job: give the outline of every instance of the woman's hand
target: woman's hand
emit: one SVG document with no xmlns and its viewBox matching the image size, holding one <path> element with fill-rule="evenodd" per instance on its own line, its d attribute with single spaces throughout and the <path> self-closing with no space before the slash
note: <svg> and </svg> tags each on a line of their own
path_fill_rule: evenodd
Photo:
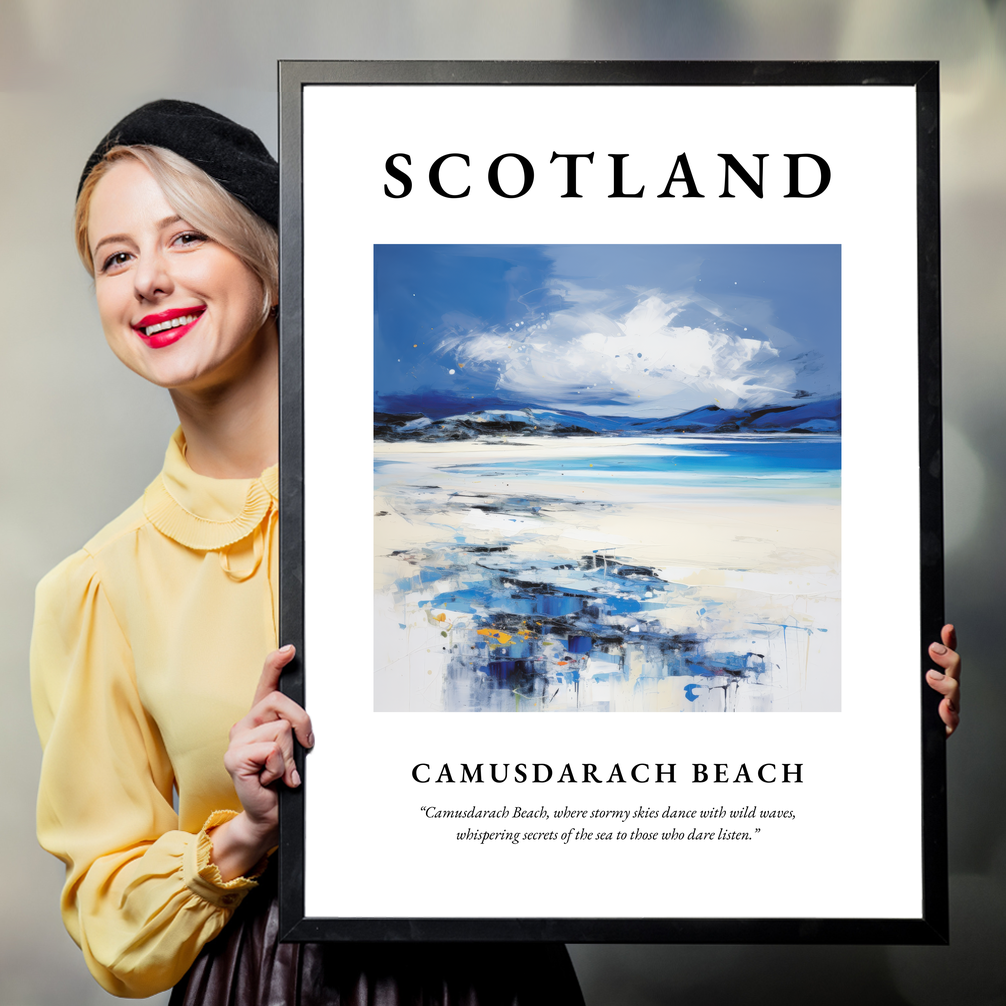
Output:
<svg viewBox="0 0 1006 1006">
<path fill-rule="evenodd" d="M 310 718 L 303 708 L 278 690 L 278 682 L 283 669 L 296 654 L 293 645 L 269 653 L 249 713 L 232 727 L 224 764 L 230 774 L 243 809 L 242 813 L 209 833 L 213 848 L 211 857 L 225 881 L 244 874 L 254 867 L 278 840 L 278 792 L 273 784 L 282 779 L 286 786 L 297 788 L 301 781 L 294 762 L 293 735 L 306 747 L 313 747 L 314 740 Z"/>
<path fill-rule="evenodd" d="M 932 669 L 927 672 L 927 683 L 944 697 L 939 706 L 939 714 L 946 727 L 946 736 L 950 736 L 959 725 L 961 658 L 956 651 L 957 645 L 956 633 L 953 625 L 948 624 L 944 626 L 941 632 L 941 643 L 930 644 L 929 651 L 930 658 L 941 667 L 943 671 Z"/>
</svg>

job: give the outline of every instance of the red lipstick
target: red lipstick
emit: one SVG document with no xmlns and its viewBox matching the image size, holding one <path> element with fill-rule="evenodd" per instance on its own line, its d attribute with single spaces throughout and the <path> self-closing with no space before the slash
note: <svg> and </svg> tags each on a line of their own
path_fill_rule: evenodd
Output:
<svg viewBox="0 0 1006 1006">
<path fill-rule="evenodd" d="M 193 328 L 205 310 L 204 305 L 190 307 L 171 309 L 144 317 L 131 326 L 135 333 L 151 348 L 161 348 L 177 342 Z M 184 323 L 178 324 L 179 319 L 191 319 Z"/>
</svg>

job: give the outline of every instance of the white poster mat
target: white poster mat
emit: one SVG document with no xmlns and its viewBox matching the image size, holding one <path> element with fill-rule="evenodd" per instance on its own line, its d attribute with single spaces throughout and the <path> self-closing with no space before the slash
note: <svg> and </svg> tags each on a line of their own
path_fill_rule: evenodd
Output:
<svg viewBox="0 0 1006 1006">
<path fill-rule="evenodd" d="M 303 103 L 305 374 L 305 636 L 307 699 L 318 742 L 308 761 L 305 904 L 308 917 L 632 917 L 921 918 L 922 910 L 921 788 L 917 646 L 919 632 L 915 124 L 915 90 L 910 87 L 648 87 L 306 86 Z M 606 244 L 839 244 L 842 250 L 843 388 L 841 712 L 772 714 L 577 713 L 560 715 L 375 713 L 373 679 L 373 265 L 375 244 Z M 555 809 L 738 808 L 750 805 L 792 810 L 794 818 L 768 822 L 753 842 L 578 841 L 460 842 L 458 822 L 429 819 L 422 807 L 549 809 L 551 827 L 565 835 L 571 825 L 551 817 Z M 603 779 L 612 765 L 676 763 L 676 783 L 576 785 L 534 784 L 440 785 L 413 781 L 414 765 L 462 764 L 597 764 Z M 692 763 L 756 766 L 802 764 L 800 784 L 692 783 Z M 813 199 L 788 199 L 787 154 L 810 151 L 825 157 L 834 175 L 826 195 Z M 536 165 L 535 186 L 521 199 L 500 199 L 485 181 L 490 161 L 514 150 Z M 718 199 L 728 151 L 753 168 L 753 153 L 766 153 L 764 199 L 735 182 L 736 199 Z M 444 181 L 472 187 L 468 199 L 445 199 L 430 190 L 426 173 L 436 157 L 455 150 L 470 155 L 471 169 L 454 159 Z M 704 199 L 655 199 L 680 152 L 686 152 Z M 387 198 L 385 160 L 400 150 L 410 153 L 415 188 L 407 199 Z M 578 199 L 560 199 L 566 184 L 564 161 L 548 166 L 552 152 L 596 151 L 592 171 L 581 161 Z M 626 152 L 626 192 L 648 186 L 643 199 L 611 199 L 610 152 Z"/>
</svg>

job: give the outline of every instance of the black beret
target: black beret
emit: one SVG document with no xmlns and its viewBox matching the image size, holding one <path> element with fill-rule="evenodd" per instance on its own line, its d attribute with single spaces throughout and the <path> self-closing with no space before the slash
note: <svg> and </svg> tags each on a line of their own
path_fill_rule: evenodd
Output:
<svg viewBox="0 0 1006 1006">
<path fill-rule="evenodd" d="M 167 148 L 198 166 L 247 207 L 274 227 L 278 227 L 279 211 L 279 166 L 255 133 L 228 118 L 198 104 L 174 99 L 161 99 L 144 105 L 129 114 L 111 129 L 91 155 L 83 171 L 78 188 L 78 196 L 89 173 L 113 146 L 147 145 Z"/>
</svg>

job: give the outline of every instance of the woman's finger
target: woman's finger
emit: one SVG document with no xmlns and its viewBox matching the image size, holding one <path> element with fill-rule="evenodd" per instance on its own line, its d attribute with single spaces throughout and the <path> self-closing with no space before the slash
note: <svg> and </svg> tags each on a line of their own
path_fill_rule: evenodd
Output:
<svg viewBox="0 0 1006 1006">
<path fill-rule="evenodd" d="M 950 700 L 952 706 L 956 712 L 958 708 L 957 702 L 960 688 L 959 682 L 948 674 L 946 674 L 934 669 L 927 671 L 927 683 L 936 691 Z"/>
<path fill-rule="evenodd" d="M 265 660 L 259 682 L 252 703 L 253 708 L 267 695 L 277 689 L 279 680 L 283 669 L 295 656 L 296 651 L 294 645 L 287 645 L 270 653 Z"/>
<path fill-rule="evenodd" d="M 259 781 L 262 786 L 267 786 L 283 777 L 286 765 L 281 746 L 278 742 L 274 742 L 271 746 L 268 754 L 263 763 L 262 769 L 259 775 Z"/>
<path fill-rule="evenodd" d="M 950 649 L 954 650 L 958 649 L 956 630 L 954 624 L 945 624 L 941 631 L 941 637 L 942 643 Z"/>
<path fill-rule="evenodd" d="M 929 649 L 929 657 L 949 676 L 955 679 L 959 678 L 961 662 L 960 655 L 952 649 L 941 643 L 931 643 Z"/>
<path fill-rule="evenodd" d="M 279 719 L 289 722 L 294 729 L 301 744 L 306 747 L 312 747 L 314 743 L 311 719 L 304 709 L 288 696 L 277 690 L 265 696 L 240 723 L 247 728 Z"/>
<path fill-rule="evenodd" d="M 926 679 L 929 686 L 944 696 L 938 707 L 939 715 L 945 726 L 948 738 L 959 725 L 960 717 L 959 701 L 960 689 L 959 683 L 955 678 L 934 669 L 927 671 Z"/>
<path fill-rule="evenodd" d="M 302 746 L 309 748 L 314 747 L 314 739 L 312 723 L 310 717 L 302 707 L 281 692 L 275 691 L 268 694 L 231 728 L 230 737 L 232 741 L 242 734 L 264 723 L 285 720 L 292 725 Z"/>
<path fill-rule="evenodd" d="M 945 698 L 941 701 L 939 708 L 939 714 L 945 725 L 946 735 L 948 738 L 953 733 L 959 724 L 960 720 L 959 711 L 951 705 L 949 699 Z"/>
<path fill-rule="evenodd" d="M 284 719 L 276 719 L 259 725 L 243 732 L 235 738 L 233 743 L 237 747 L 248 746 L 262 743 L 273 742 L 279 746 L 283 760 L 282 776 L 286 785 L 295 788 L 300 785 L 300 777 L 296 767 L 294 756 L 291 725 Z"/>
<path fill-rule="evenodd" d="M 226 769 L 236 780 L 241 779 L 246 781 L 257 780 L 260 786 L 266 786 L 284 775 L 285 762 L 280 744 L 274 740 L 262 740 L 232 747 L 225 753 L 224 762 Z"/>
</svg>

